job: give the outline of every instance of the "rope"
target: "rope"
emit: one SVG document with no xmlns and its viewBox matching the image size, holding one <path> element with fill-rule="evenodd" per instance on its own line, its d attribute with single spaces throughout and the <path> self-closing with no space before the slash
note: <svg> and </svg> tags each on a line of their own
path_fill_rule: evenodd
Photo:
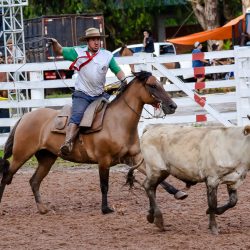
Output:
<svg viewBox="0 0 250 250">
<path fill-rule="evenodd" d="M 56 57 L 52 49 L 52 56 L 53 58 L 52 62 L 54 63 L 55 69 L 55 70 L 65 86 L 73 92 L 75 90 L 69 86 L 64 80 L 64 79 L 61 74 L 58 68 L 57 69 L 56 61 Z M 30 40 L 29 41 L 24 43 L 20 43 L 20 45 L 23 44 L 28 44 L 33 42 L 37 42 L 45 40 L 47 41 L 50 39 L 46 37 L 42 37 L 44 38 L 37 38 Z M 26 60 L 26 62 L 21 65 L 13 74 L 17 73 L 22 67 L 28 63 L 30 63 L 30 60 Z M 14 81 L 9 82 L 14 84 L 14 88 L 16 88 L 16 82 L 18 82 L 19 81 L 15 81 L 15 79 L 11 79 Z M 110 85 L 115 85 L 116 83 L 120 83 L 120 81 L 117 81 L 111 84 Z M 48 43 L 46 46 L 48 48 L 52 45 Z M 120 86 L 118 89 L 118 91 L 122 88 L 121 83 Z M 132 76 L 132 75 L 125 77 L 125 79 L 124 80 Z M 0 48 L 3 47 L 4 49 L 4 46 L 0 46 Z M 105 87 L 108 87 L 109 85 L 108 86 Z"/>
<path fill-rule="evenodd" d="M 185 24 L 194 12 L 193 10 L 183 22 L 181 25 L 175 33 L 171 38 L 171 39 L 175 38 L 178 33 L 180 30 Z"/>
<path fill-rule="evenodd" d="M 58 68 L 57 69 L 56 61 L 56 57 L 52 49 L 52 54 L 53 60 L 52 60 L 54 64 L 55 68 L 55 70 L 58 74 L 64 85 L 73 92 L 75 90 L 69 86 L 64 80 Z M 122 89 L 123 85 L 122 86 L 121 81 L 118 80 L 110 84 L 105 87 L 106 89 L 110 86 L 114 85 L 118 83 L 120 83 L 119 89 L 118 87 L 117 91 L 119 92 Z M 34 39 L 28 42 L 22 43 L 23 44 L 30 43 L 36 41 L 49 40 L 49 38 L 43 37 L 45 38 L 35 39 Z M 151 117 L 156 117 L 144 107 L 143 109 L 150 115 L 152 116 L 148 118 L 148 117 L 141 116 L 142 118 L 147 119 L 151 119 Z M 29 60 L 28 60 L 20 66 L 14 73 L 14 74 L 18 72 L 21 68 L 29 62 Z M 16 82 L 20 82 L 15 80 L 14 78 L 12 82 L 13 83 L 15 90 L 16 88 Z M 123 79 L 125 80 L 131 77 L 133 77 L 133 75 L 128 75 L 130 76 L 127 76 Z M 50 44 L 48 44 L 47 47 L 48 48 L 52 45 Z M 127 103 L 126 104 L 135 112 Z M 137 112 L 136 114 L 138 115 Z M 4 47 L 3 45 L 2 47 Z"/>
<path fill-rule="evenodd" d="M 61 75 L 60 72 L 57 67 L 55 58 L 56 58 L 52 49 L 53 64 L 54 63 L 56 71 L 58 74 L 64 85 L 69 89 L 70 89 L 71 92 L 74 92 L 74 89 L 69 86 L 64 80 Z"/>
</svg>

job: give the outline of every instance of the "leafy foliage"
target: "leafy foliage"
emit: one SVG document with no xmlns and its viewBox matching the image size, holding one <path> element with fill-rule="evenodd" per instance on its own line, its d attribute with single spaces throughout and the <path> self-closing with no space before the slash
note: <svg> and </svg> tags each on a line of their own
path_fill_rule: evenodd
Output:
<svg viewBox="0 0 250 250">
<path fill-rule="evenodd" d="M 182 25 L 184 20 L 188 17 L 186 24 L 198 23 L 195 15 L 189 15 L 192 11 L 191 4 L 192 0 L 187 1 L 181 0 L 177 1 L 167 0 L 105 0 L 60 0 L 29 0 L 29 5 L 24 10 L 24 14 L 25 18 L 32 18 L 44 15 L 74 14 L 89 13 L 103 13 L 105 20 L 105 24 L 106 32 L 109 36 L 107 42 L 109 49 L 114 49 L 124 43 L 133 43 L 142 42 L 142 32 L 146 29 L 151 30 L 154 34 L 156 31 L 151 29 L 157 26 L 157 16 L 166 14 L 169 17 L 164 20 L 165 25 Z M 218 0 L 218 7 L 221 14 L 220 20 L 224 22 L 231 18 L 236 16 L 241 10 L 241 0 L 233 0 L 229 1 L 223 0 Z M 196 0 L 194 1 L 199 2 L 204 6 L 204 0 Z"/>
<path fill-rule="evenodd" d="M 70 14 L 79 14 L 83 12 L 84 12 L 85 8 L 86 8 L 83 2 L 79 0 L 63 0 L 59 1 L 53 0 L 29 0 L 29 4 L 24 10 L 24 17 L 27 18 L 33 18 L 45 15 L 49 15 Z"/>
</svg>

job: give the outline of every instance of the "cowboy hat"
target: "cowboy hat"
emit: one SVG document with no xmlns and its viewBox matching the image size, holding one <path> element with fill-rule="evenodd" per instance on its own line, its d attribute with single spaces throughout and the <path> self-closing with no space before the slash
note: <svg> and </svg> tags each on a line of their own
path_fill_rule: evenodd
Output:
<svg viewBox="0 0 250 250">
<path fill-rule="evenodd" d="M 99 38 L 108 37 L 107 35 L 101 35 L 99 29 L 95 28 L 90 28 L 85 31 L 85 36 L 79 38 L 79 41 L 84 41 L 90 38 L 97 38 L 95 37 Z"/>
<path fill-rule="evenodd" d="M 197 48 L 198 48 L 198 47 L 200 44 L 201 43 L 197 41 L 194 43 L 194 47 Z"/>
</svg>

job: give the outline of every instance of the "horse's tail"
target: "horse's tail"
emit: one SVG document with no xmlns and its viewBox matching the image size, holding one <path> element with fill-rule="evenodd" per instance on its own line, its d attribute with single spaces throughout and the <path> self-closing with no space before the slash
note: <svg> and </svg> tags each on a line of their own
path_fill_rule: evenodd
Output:
<svg viewBox="0 0 250 250">
<path fill-rule="evenodd" d="M 2 159 L 0 156 L 0 175 L 4 176 L 5 175 L 8 173 L 10 163 L 9 162 L 7 159 Z M 0 186 L 1 188 L 1 184 L 0 182 Z M 1 198 L 0 196 L 0 200 L 1 202 Z M 1 182 L 1 178 L 0 180 Z"/>
<path fill-rule="evenodd" d="M 14 137 L 16 129 L 21 119 L 18 120 L 18 121 L 12 129 L 6 142 L 4 148 L 4 154 L 3 159 L 5 159 L 5 160 L 12 156 L 13 145 L 14 141 Z"/>
<path fill-rule="evenodd" d="M 11 180 L 10 178 L 10 182 L 6 182 L 6 176 L 8 175 L 9 169 L 10 164 L 8 160 L 7 160 L 12 154 L 14 139 L 15 132 L 18 125 L 21 119 L 20 118 L 11 131 L 7 140 L 5 144 L 4 151 L 4 155 L 2 159 L 0 156 L 0 203 L 2 198 L 6 184 L 10 184 Z"/>
</svg>

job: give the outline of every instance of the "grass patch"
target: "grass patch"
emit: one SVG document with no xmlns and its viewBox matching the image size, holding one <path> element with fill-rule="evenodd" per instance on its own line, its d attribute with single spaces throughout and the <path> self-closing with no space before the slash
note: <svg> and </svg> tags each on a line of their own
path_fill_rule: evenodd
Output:
<svg viewBox="0 0 250 250">
<path fill-rule="evenodd" d="M 77 167 L 82 165 L 82 163 L 76 163 L 64 160 L 60 158 L 58 158 L 54 164 L 53 163 L 53 167 L 55 165 L 57 167 Z M 36 168 L 38 164 L 35 156 L 32 157 L 32 158 L 27 161 L 24 165 L 24 167 L 35 168 Z M 3 157 L 3 150 L 0 150 L 0 157 Z M 11 162 L 11 157 L 10 160 Z"/>
<path fill-rule="evenodd" d="M 46 95 L 45 99 L 46 98 L 48 99 L 55 98 L 69 98 L 73 95 L 71 94 L 67 94 L 53 93 L 55 94 Z"/>
<path fill-rule="evenodd" d="M 60 158 L 58 158 L 54 164 L 53 163 L 52 169 L 54 165 L 54 167 L 65 168 L 69 168 L 73 167 L 71 168 L 77 167 L 83 165 L 80 163 L 76 163 L 64 160 Z M 26 167 L 32 168 L 36 168 L 38 165 L 38 163 L 34 155 L 32 158 L 27 161 L 24 165 Z"/>
</svg>

